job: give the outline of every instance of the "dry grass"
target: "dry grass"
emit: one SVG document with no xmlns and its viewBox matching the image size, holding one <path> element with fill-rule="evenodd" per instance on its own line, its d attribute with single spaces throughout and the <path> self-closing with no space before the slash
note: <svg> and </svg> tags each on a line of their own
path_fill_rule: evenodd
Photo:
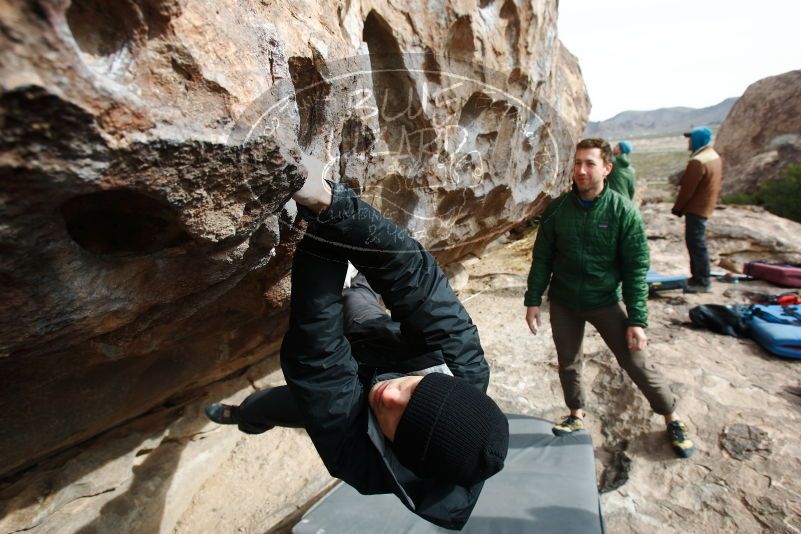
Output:
<svg viewBox="0 0 801 534">
<path fill-rule="evenodd" d="M 687 140 L 681 136 L 670 136 L 666 137 L 632 139 L 635 149 L 630 158 L 637 173 L 637 179 L 647 181 L 650 187 L 666 184 L 669 176 L 685 168 L 689 155 L 687 148 Z"/>
</svg>

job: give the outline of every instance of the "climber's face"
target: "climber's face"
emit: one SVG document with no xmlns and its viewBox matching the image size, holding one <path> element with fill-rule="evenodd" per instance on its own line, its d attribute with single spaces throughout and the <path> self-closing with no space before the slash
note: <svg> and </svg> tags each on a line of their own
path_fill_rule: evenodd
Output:
<svg viewBox="0 0 801 534">
<path fill-rule="evenodd" d="M 419 376 L 404 376 L 378 382 L 370 389 L 368 396 L 368 402 L 377 420 L 382 432 L 390 441 L 394 441 L 395 433 L 401 418 L 417 386 L 423 377 Z"/>
</svg>

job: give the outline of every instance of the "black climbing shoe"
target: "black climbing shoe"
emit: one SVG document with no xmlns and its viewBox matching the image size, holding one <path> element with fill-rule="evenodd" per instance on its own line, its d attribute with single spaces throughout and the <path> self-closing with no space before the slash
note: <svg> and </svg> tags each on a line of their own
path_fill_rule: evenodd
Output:
<svg viewBox="0 0 801 534">
<path fill-rule="evenodd" d="M 683 292 L 689 294 L 705 293 L 709 293 L 712 291 L 711 284 L 705 284 L 689 282 L 685 288 L 684 288 Z"/>
<path fill-rule="evenodd" d="M 205 407 L 205 412 L 208 418 L 215 423 L 227 425 L 240 423 L 239 422 L 238 406 L 232 406 L 219 403 L 215 403 Z"/>
</svg>

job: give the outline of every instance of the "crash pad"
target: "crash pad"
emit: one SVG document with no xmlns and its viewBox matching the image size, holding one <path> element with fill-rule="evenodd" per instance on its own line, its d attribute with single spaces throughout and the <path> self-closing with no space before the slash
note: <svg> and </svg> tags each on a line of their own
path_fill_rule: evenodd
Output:
<svg viewBox="0 0 801 534">
<path fill-rule="evenodd" d="M 782 306 L 778 305 L 752 305 L 747 313 L 745 320 L 749 336 L 769 352 L 774 355 L 789 358 L 801 359 L 801 305 Z"/>
<path fill-rule="evenodd" d="M 665 276 L 653 271 L 648 271 L 646 279 L 650 293 L 667 290 L 680 289 L 687 287 L 688 277 L 683 275 L 673 276 Z"/>
<path fill-rule="evenodd" d="M 595 463 L 591 437 L 584 431 L 557 438 L 551 432 L 552 422 L 534 417 L 508 415 L 510 430 L 510 443 L 504 469 L 486 481 L 480 497 L 462 533 L 491 533 L 495 534 L 529 532 L 546 533 L 597 534 L 605 532 L 595 477 Z M 361 495 L 350 486 L 340 483 L 307 512 L 293 529 L 293 534 L 336 534 L 443 533 L 452 531 L 433 525 L 406 509 L 394 495 Z"/>
</svg>

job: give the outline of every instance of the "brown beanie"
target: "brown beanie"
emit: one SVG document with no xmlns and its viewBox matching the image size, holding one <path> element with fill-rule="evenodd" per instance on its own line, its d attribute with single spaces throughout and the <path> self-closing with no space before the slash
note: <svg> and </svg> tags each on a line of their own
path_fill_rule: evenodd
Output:
<svg viewBox="0 0 801 534">
<path fill-rule="evenodd" d="M 393 447 L 400 462 L 422 478 L 436 477 L 469 487 L 490 477 L 502 469 L 508 449 L 509 433 L 507 419 L 492 399 L 481 391 L 464 380 L 439 373 L 432 373 L 425 376 L 417 386 L 401 418 L 395 434 Z"/>
</svg>

